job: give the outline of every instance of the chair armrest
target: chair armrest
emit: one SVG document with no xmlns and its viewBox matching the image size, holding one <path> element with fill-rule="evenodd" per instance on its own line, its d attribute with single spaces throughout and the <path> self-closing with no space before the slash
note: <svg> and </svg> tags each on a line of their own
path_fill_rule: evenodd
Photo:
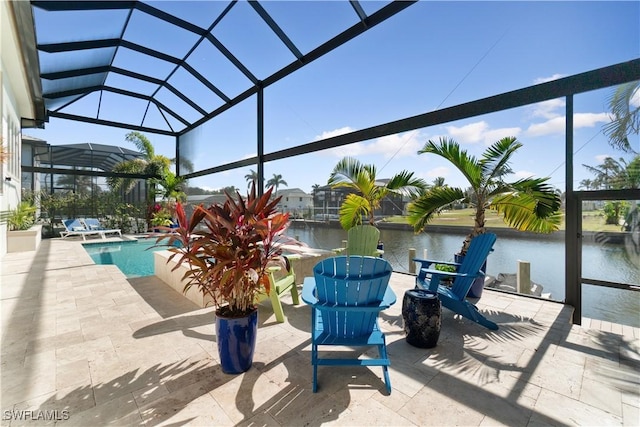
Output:
<svg viewBox="0 0 640 427">
<path fill-rule="evenodd" d="M 429 265 L 434 264 L 439 264 L 455 266 L 459 266 L 462 264 L 461 263 L 446 261 L 435 260 L 425 259 L 414 258 L 413 260 L 414 262 L 418 262 L 422 264 L 421 268 L 428 268 Z"/>
<path fill-rule="evenodd" d="M 420 273 L 429 274 L 436 274 L 442 277 L 448 277 L 452 278 L 459 277 L 477 277 L 485 274 L 481 271 L 474 274 L 465 273 L 449 272 L 433 269 L 423 268 Z"/>
<path fill-rule="evenodd" d="M 318 303 L 318 299 L 316 298 L 315 293 L 316 285 L 314 277 L 305 277 L 303 284 L 302 294 L 301 296 L 304 302 L 310 305 L 315 305 Z"/>
<path fill-rule="evenodd" d="M 387 307 L 391 306 L 392 305 L 397 301 L 396 296 L 394 292 L 391 288 L 392 287 L 388 286 L 385 292 L 381 305 L 383 304 Z"/>
</svg>

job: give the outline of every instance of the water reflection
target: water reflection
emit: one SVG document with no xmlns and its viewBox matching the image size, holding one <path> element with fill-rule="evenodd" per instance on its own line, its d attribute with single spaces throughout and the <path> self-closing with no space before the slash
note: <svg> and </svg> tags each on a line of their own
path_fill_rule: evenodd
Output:
<svg viewBox="0 0 640 427">
<path fill-rule="evenodd" d="M 551 293 L 552 299 L 563 302 L 565 298 L 565 254 L 563 241 L 549 240 L 517 239 L 508 237 L 499 237 L 493 253 L 488 258 L 487 273 L 494 276 L 500 273 L 516 273 L 518 260 L 529 261 L 531 265 L 531 280 L 544 286 L 544 293 Z M 425 249 L 429 258 L 448 261 L 453 260 L 453 253 L 460 251 L 465 234 L 422 233 L 417 235 L 410 231 L 381 229 L 381 239 L 384 243 L 385 258 L 391 263 L 395 271 L 409 272 L 409 248 L 414 248 L 418 257 L 422 257 Z M 640 293 L 600 287 L 583 285 L 583 316 L 640 327 Z M 640 270 L 630 258 L 623 245 L 584 244 L 583 249 L 583 277 L 625 283 L 640 284 Z M 296 235 L 302 241 L 312 246 L 324 249 L 338 248 L 346 238 L 346 233 L 343 229 L 295 225 L 289 231 L 289 235 Z"/>
</svg>

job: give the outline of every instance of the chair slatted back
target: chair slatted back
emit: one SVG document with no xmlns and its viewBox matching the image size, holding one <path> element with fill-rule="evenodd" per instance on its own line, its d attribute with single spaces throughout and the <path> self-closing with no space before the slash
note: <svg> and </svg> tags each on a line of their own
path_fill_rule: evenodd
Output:
<svg viewBox="0 0 640 427">
<path fill-rule="evenodd" d="M 485 233 L 479 235 L 472 239 L 471 243 L 462 263 L 458 269 L 458 273 L 463 274 L 476 274 L 482 267 L 492 249 L 496 239 L 496 235 L 492 233 Z M 475 279 L 471 277 L 456 276 L 452 288 L 453 293 L 464 298 L 469 291 Z"/>
<path fill-rule="evenodd" d="M 321 311 L 324 332 L 336 337 L 345 338 L 364 336 L 370 334 L 375 325 L 379 310 L 379 303 L 383 300 L 391 274 L 392 268 L 388 261 L 378 257 L 348 256 L 339 256 L 326 259 L 318 263 L 314 268 L 314 273 L 319 304 L 315 307 Z"/>
<path fill-rule="evenodd" d="M 83 231 L 87 229 L 83 223 L 78 219 L 68 219 L 63 221 L 63 224 L 67 231 Z"/>
<path fill-rule="evenodd" d="M 380 231 L 375 227 L 368 224 L 358 225 L 353 227 L 348 230 L 347 249 L 347 255 L 377 256 L 377 249 L 380 235 Z"/>
</svg>

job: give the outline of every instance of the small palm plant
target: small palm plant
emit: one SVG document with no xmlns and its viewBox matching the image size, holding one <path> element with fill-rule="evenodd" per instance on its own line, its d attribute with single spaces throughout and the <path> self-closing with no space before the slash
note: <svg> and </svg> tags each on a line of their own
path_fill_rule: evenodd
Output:
<svg viewBox="0 0 640 427">
<path fill-rule="evenodd" d="M 510 158 L 523 145 L 514 137 L 506 137 L 489 146 L 480 159 L 470 155 L 454 140 L 443 138 L 437 143 L 429 140 L 417 154 L 430 153 L 443 157 L 453 164 L 466 178 L 470 186 L 467 192 L 460 188 L 446 186 L 433 188 L 424 192 L 409 205 L 409 222 L 416 232 L 422 231 L 431 220 L 444 209 L 455 203 L 465 202 L 475 206 L 474 225 L 472 231 L 464 241 L 460 254 L 465 255 L 472 238 L 485 232 L 485 213 L 487 209 L 492 209 L 502 214 L 505 222 L 512 227 L 522 231 L 548 233 L 558 229 L 562 220 L 560 195 L 546 181 L 550 178 L 527 178 L 508 183 L 503 178 L 512 171 L 509 165 Z"/>
<path fill-rule="evenodd" d="M 0 223 L 6 223 L 10 231 L 23 230 L 28 230 L 35 222 L 36 207 L 29 201 L 23 201 L 14 209 L 0 212 Z"/>
<path fill-rule="evenodd" d="M 414 178 L 413 172 L 401 171 L 384 184 L 376 180 L 377 171 L 375 166 L 360 163 L 356 158 L 344 157 L 334 168 L 327 183 L 334 188 L 343 187 L 352 189 L 357 192 L 347 195 L 339 210 L 341 226 L 346 230 L 356 225 L 361 224 L 363 215 L 367 216 L 371 225 L 375 225 L 374 213 L 375 209 L 379 208 L 382 200 L 389 194 L 407 194 L 413 197 L 426 188 L 426 184 L 422 179 Z"/>
</svg>

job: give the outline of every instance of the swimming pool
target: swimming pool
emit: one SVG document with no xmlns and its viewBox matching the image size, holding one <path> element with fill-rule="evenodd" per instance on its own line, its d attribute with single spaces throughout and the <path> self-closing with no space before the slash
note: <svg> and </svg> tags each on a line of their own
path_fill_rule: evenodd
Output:
<svg viewBox="0 0 640 427">
<path fill-rule="evenodd" d="M 115 265 L 124 273 L 127 278 L 131 278 L 154 275 L 154 265 L 153 252 L 159 250 L 166 250 L 166 247 L 151 248 L 155 245 L 156 238 L 140 238 L 136 240 L 116 242 L 94 243 L 86 243 L 82 245 L 89 254 L 96 264 L 108 264 Z"/>
</svg>

